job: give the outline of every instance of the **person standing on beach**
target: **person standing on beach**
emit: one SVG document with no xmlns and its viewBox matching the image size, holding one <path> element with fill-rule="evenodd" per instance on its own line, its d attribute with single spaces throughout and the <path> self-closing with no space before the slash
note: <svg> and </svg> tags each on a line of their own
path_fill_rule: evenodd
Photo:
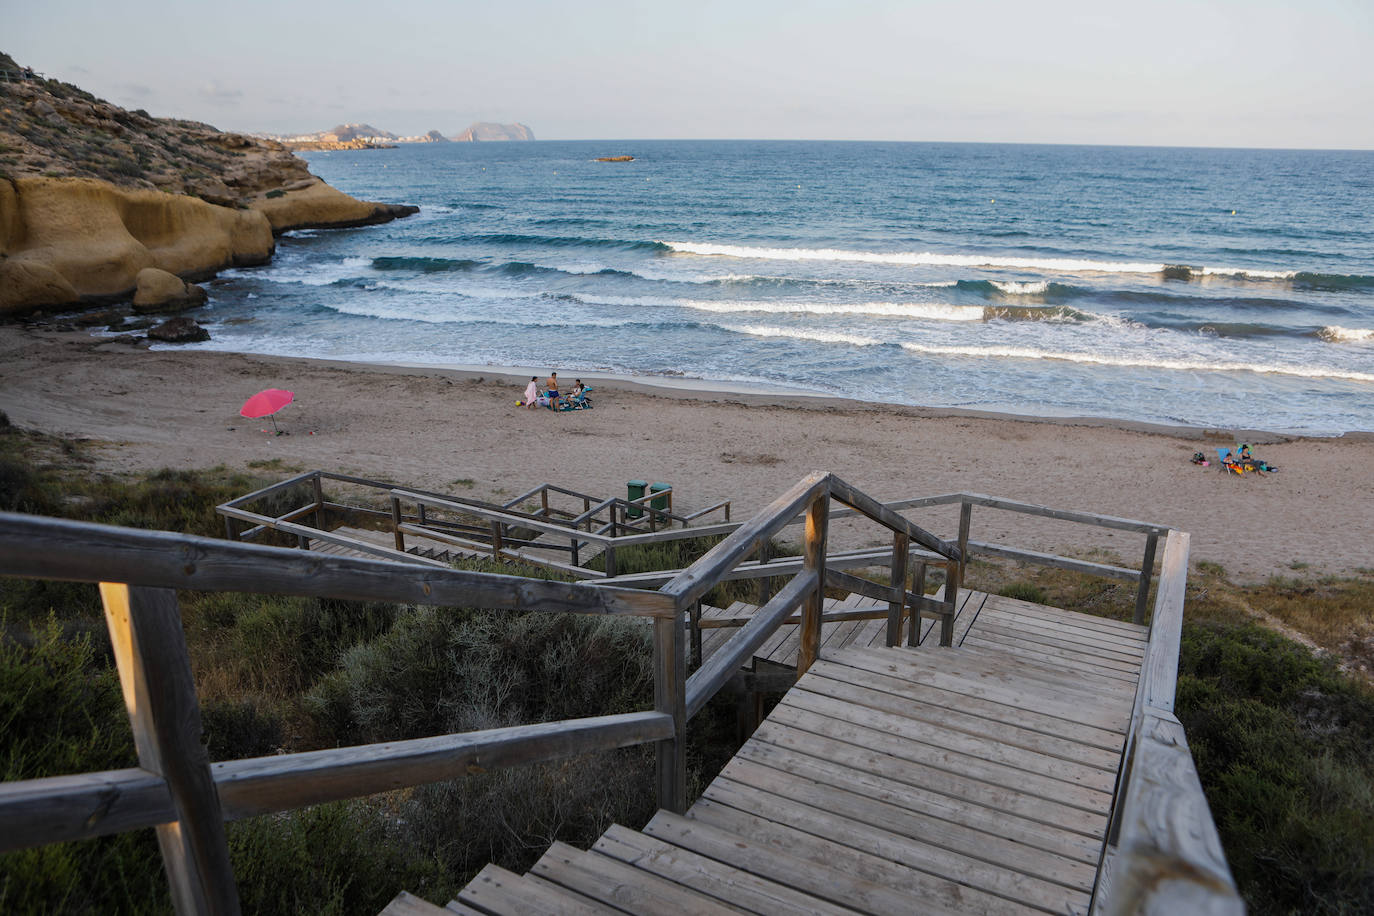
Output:
<svg viewBox="0 0 1374 916">
<path fill-rule="evenodd" d="M 547 388 L 546 395 L 549 399 L 551 404 L 556 404 L 559 395 L 557 374 L 556 371 L 552 371 L 547 382 Z"/>
<path fill-rule="evenodd" d="M 535 407 L 538 396 L 537 377 L 532 377 L 526 387 L 524 394 L 524 405 L 527 409 L 531 409 Z"/>
</svg>

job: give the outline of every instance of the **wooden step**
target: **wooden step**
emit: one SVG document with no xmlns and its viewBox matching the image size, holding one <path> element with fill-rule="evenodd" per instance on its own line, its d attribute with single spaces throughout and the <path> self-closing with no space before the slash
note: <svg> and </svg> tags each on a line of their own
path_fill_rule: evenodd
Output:
<svg viewBox="0 0 1374 916">
<path fill-rule="evenodd" d="M 617 913 L 616 909 L 537 878 L 522 877 L 490 863 L 459 893 L 459 902 L 494 916 L 522 916 L 529 913 L 556 913 L 574 916 L 594 916 Z"/>
</svg>

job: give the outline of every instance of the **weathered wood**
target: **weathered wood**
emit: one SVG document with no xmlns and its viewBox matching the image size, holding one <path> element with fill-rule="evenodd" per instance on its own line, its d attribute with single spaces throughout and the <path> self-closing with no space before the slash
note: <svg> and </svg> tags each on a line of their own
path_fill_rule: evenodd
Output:
<svg viewBox="0 0 1374 916">
<path fill-rule="evenodd" d="M 771 596 L 773 584 L 771 577 L 766 576 L 759 579 L 756 604 L 761 607 L 766 604 Z M 771 539 L 764 539 L 759 546 L 757 556 L 757 563 L 762 566 L 767 564 L 773 559 Z"/>
<path fill-rule="evenodd" d="M 654 625 L 655 710 L 658 714 L 668 716 L 673 726 L 671 735 L 660 739 L 656 745 L 656 780 L 659 808 L 680 813 L 686 810 L 687 777 L 686 770 L 686 725 L 692 714 L 688 709 L 686 667 L 682 624 L 679 616 L 655 618 Z"/>
<path fill-rule="evenodd" d="M 308 471 L 259 489 L 223 504 L 224 506 L 239 507 L 264 497 L 318 478 L 321 472 L 317 471 Z"/>
<path fill-rule="evenodd" d="M 1134 745 L 1134 759 L 1121 802 L 1126 815 L 1120 819 L 1117 850 L 1109 865 L 1110 876 L 1093 911 L 1108 916 L 1142 913 L 1242 914 L 1246 911 L 1230 872 L 1186 740 L 1183 727 L 1172 714 L 1148 707 L 1143 713 Z"/>
<path fill-rule="evenodd" d="M 1150 628 L 1150 637 L 1142 674 L 1142 698 L 1145 705 L 1172 714 L 1176 687 L 1190 538 L 1187 532 L 1171 531 L 1167 537 L 1155 605 Z"/>
<path fill-rule="evenodd" d="M 674 734 L 671 716 L 648 711 L 517 726 L 497 729 L 217 763 L 211 767 L 227 819 L 236 819 L 456 778 L 472 767 L 488 769 L 557 759 L 661 740 Z"/>
<path fill-rule="evenodd" d="M 668 596 L 640 590 L 547 581 L 435 567 L 406 566 L 372 559 L 325 556 L 299 551 L 173 533 L 146 531 L 0 512 L 0 575 L 82 581 L 125 581 L 132 585 L 308 596 L 553 612 L 601 613 L 658 616 L 676 614 L 675 600 Z"/>
<path fill-rule="evenodd" d="M 970 541 L 968 547 L 972 555 L 982 555 L 997 556 L 1075 572 L 1133 582 L 1138 581 L 1139 575 L 1137 570 L 1097 563 L 977 541 Z"/>
<path fill-rule="evenodd" d="M 577 894 L 539 880 L 522 877 L 490 863 L 467 885 L 459 892 L 459 901 L 477 908 L 484 913 L 506 916 L 523 916 L 527 914 L 566 914 L 570 916 L 597 916 L 620 913 L 616 909 L 587 899 Z"/>
<path fill-rule="evenodd" d="M 320 475 L 315 474 L 312 481 L 313 486 L 315 518 L 316 527 L 321 529 L 325 528 L 324 496 L 322 482 Z"/>
<path fill-rule="evenodd" d="M 202 739 L 200 711 L 175 592 L 168 589 L 132 588 L 124 584 L 101 582 L 100 592 L 141 768 L 164 778 L 171 798 L 175 820 L 157 826 L 157 837 L 178 914 L 238 914 L 239 904 L 219 802 Z"/>
<path fill-rule="evenodd" d="M 898 596 L 889 601 L 888 611 L 887 646 L 895 646 L 900 644 L 900 633 L 904 609 L 907 605 L 906 584 L 906 574 L 909 555 L 910 537 L 904 532 L 893 532 L 893 550 L 890 574 L 890 584 Z M 912 618 L 913 624 L 919 620 L 919 614 L 913 614 Z"/>
<path fill-rule="evenodd" d="M 554 842 L 532 868 L 531 873 L 608 905 L 637 914 L 672 916 L 712 916 L 719 913 L 740 913 L 744 911 L 650 872 L 640 871 L 616 858 L 582 851 L 561 842 Z"/>
<path fill-rule="evenodd" d="M 798 678 L 804 674 L 819 654 L 821 627 L 821 613 L 824 600 L 826 549 L 828 522 L 829 498 L 824 494 L 819 494 L 808 507 L 804 554 L 804 569 L 816 575 L 816 583 L 805 599 L 802 607 L 797 667 Z"/>
<path fill-rule="evenodd" d="M 380 912 L 379 916 L 452 916 L 452 912 L 428 902 L 405 891 L 402 891 Z"/>
<path fill-rule="evenodd" d="M 831 474 L 830 479 L 830 490 L 832 497 L 854 508 L 864 515 L 894 531 L 905 532 L 914 542 L 947 558 L 958 559 L 961 554 L 957 546 L 941 539 L 911 522 L 887 506 L 870 497 Z"/>
<path fill-rule="evenodd" d="M 972 515 L 973 503 L 967 500 L 960 502 L 960 515 L 957 544 L 960 550 L 960 578 L 962 581 L 968 554 Z"/>
<path fill-rule="evenodd" d="M 920 645 L 920 634 L 922 618 L 920 601 L 911 603 L 911 623 L 909 627 L 907 644 L 910 648 Z M 912 594 L 919 596 L 921 600 L 925 600 L 925 584 L 927 568 L 926 561 L 918 559 L 913 570 L 911 590 Z"/>
<path fill-rule="evenodd" d="M 1158 533 L 1152 532 L 1147 536 L 1140 574 L 1140 582 L 1138 588 L 1133 622 L 1140 626 L 1144 624 L 1158 540 Z"/>
<path fill-rule="evenodd" d="M 1028 503 L 973 493 L 964 493 L 959 495 L 960 500 L 988 507 L 1046 518 L 1080 523 L 1101 527 L 1147 534 L 1153 532 L 1161 535 L 1168 531 L 1169 527 L 1147 522 L 1073 510 L 1056 509 Z"/>
<path fill-rule="evenodd" d="M 6 826 L 0 833 L 0 854 L 17 849 L 88 838 L 154 826 L 174 820 L 176 816 L 167 782 L 159 775 L 144 769 L 134 768 L 0 783 L 0 822 Z"/>
<path fill-rule="evenodd" d="M 686 699 L 687 718 L 692 718 L 730 678 L 734 671 L 744 664 L 774 631 L 779 624 L 817 584 L 818 576 L 813 572 L 804 572 L 795 577 L 763 608 L 722 647 L 716 650 L 704 664 L 687 680 Z"/>
<path fill-rule="evenodd" d="M 723 575 L 757 550 L 760 543 L 774 534 L 826 489 L 829 476 L 821 472 L 812 472 L 731 534 L 664 586 L 661 591 L 674 596 L 684 606 L 709 591 Z"/>
<path fill-rule="evenodd" d="M 400 499 L 393 493 L 390 499 L 392 518 L 392 529 L 394 537 L 394 546 L 396 551 L 405 553 L 405 547 L 402 516 Z"/>
</svg>

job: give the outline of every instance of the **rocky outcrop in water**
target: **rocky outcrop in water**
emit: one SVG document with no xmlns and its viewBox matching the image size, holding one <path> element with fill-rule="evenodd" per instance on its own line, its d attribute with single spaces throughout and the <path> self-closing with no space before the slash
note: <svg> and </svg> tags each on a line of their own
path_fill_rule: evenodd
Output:
<svg viewBox="0 0 1374 916">
<path fill-rule="evenodd" d="M 152 267 L 189 280 L 206 279 L 223 268 L 264 263 L 274 252 L 273 234 L 295 228 L 368 225 L 416 212 L 417 208 L 359 201 L 332 188 L 309 172 L 307 164 L 279 143 L 221 131 L 199 122 L 153 117 L 142 111 L 127 111 L 61 81 L 34 78 L 0 83 L 0 319 L 38 310 L 133 296 L 140 271 Z M 0 53 L 0 70 L 23 71 L 9 56 Z"/>
<path fill-rule="evenodd" d="M 470 126 L 466 131 L 450 139 L 456 142 L 524 141 L 531 141 L 535 139 L 533 133 L 527 126 L 518 123 L 510 124 L 503 124 L 488 122 L 477 122 Z"/>
</svg>

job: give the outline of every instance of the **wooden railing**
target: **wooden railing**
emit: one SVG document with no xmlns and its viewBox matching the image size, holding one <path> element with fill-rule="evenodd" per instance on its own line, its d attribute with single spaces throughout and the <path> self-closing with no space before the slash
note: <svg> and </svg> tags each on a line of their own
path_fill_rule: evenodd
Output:
<svg viewBox="0 0 1374 916">
<path fill-rule="evenodd" d="M 1101 863 L 1091 913 L 1112 916 L 1141 913 L 1243 914 L 1245 910 L 1226 861 L 1181 723 L 1173 714 L 1177 678 L 1190 537 L 1186 532 L 1171 531 L 1168 535 L 1140 680 L 1115 794 L 1106 852 Z"/>
<path fill-rule="evenodd" d="M 0 851 L 156 826 L 175 905 L 179 913 L 237 913 L 239 907 L 222 824 L 229 820 L 454 778 L 472 764 L 487 767 L 534 762 L 652 742 L 657 746 L 658 804 L 679 813 L 686 809 L 686 728 L 689 720 L 726 682 L 723 660 L 686 678 L 685 618 L 687 610 L 727 572 L 801 511 L 808 517 L 804 568 L 752 624 L 733 637 L 721 658 L 742 659 L 782 619 L 801 608 L 803 673 L 818 652 L 829 499 L 833 497 L 893 529 L 898 537 L 938 550 L 952 564 L 958 564 L 957 549 L 911 524 L 829 474 L 812 474 L 658 591 L 553 581 L 338 556 L 0 512 L 0 576 L 98 582 L 138 755 L 138 768 L 0 783 Z M 634 615 L 653 620 L 654 710 L 211 764 L 202 745 L 200 714 L 176 594 L 178 588 L 531 611 Z M 225 513 L 230 536 L 243 518 L 242 502 L 297 485 L 310 484 L 316 499 L 271 520 L 278 530 L 291 532 L 292 520 L 329 507 L 320 494 L 320 472 L 310 472 L 245 497 Z M 435 506 L 444 500 L 413 491 L 394 491 L 395 497 Z M 325 474 L 367 486 L 372 481 Z"/>
</svg>

